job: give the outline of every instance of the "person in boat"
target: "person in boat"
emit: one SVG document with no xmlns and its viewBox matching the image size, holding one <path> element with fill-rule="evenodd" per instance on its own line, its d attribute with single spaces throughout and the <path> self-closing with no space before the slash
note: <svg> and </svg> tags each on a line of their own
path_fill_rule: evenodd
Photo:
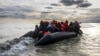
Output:
<svg viewBox="0 0 100 56">
<path fill-rule="evenodd" d="M 68 20 L 65 21 L 66 31 L 68 31 Z"/>
<path fill-rule="evenodd" d="M 45 31 L 41 31 L 38 33 L 37 40 L 38 41 L 44 36 L 50 34 L 48 33 L 52 33 L 47 29 L 43 30 Z"/>
<path fill-rule="evenodd" d="M 80 31 L 79 33 L 80 29 L 80 26 L 78 22 L 76 21 L 75 20 L 73 27 L 73 29 L 76 34 L 80 34 Z"/>
<path fill-rule="evenodd" d="M 56 21 L 53 25 L 52 23 L 54 30 L 54 32 L 58 32 L 59 30 L 58 26 L 57 28 L 57 23 Z"/>
<path fill-rule="evenodd" d="M 40 26 L 39 27 L 41 31 L 43 31 L 44 23 L 41 19 L 40 24 Z"/>
<path fill-rule="evenodd" d="M 34 36 L 32 37 L 37 37 L 40 30 L 38 26 L 39 25 L 35 25 Z"/>
<path fill-rule="evenodd" d="M 53 23 L 52 22 L 48 24 L 47 29 L 51 32 L 53 33 L 54 31 Z"/>
<path fill-rule="evenodd" d="M 48 21 L 41 21 L 40 23 L 40 27 L 39 27 L 41 31 L 44 31 L 47 27 L 49 23 Z"/>
<path fill-rule="evenodd" d="M 61 25 L 61 31 L 64 31 L 63 22 L 62 20 Z"/>
<path fill-rule="evenodd" d="M 53 20 L 53 21 L 49 23 L 47 27 L 48 31 L 52 32 L 51 33 L 59 31 L 58 30 L 58 29 L 56 25 L 57 25 L 57 22 Z"/>
<path fill-rule="evenodd" d="M 62 23 L 58 22 L 57 23 L 58 32 L 62 31 L 61 30 L 61 24 Z"/>
<path fill-rule="evenodd" d="M 65 22 L 61 22 L 61 29 L 62 33 L 64 31 L 66 31 L 67 25 Z"/>
<path fill-rule="evenodd" d="M 38 34 L 36 41 L 39 41 L 44 35 L 43 36 L 43 31 L 40 31 Z"/>
<path fill-rule="evenodd" d="M 49 24 L 49 22 L 48 21 L 44 21 L 44 29 L 43 27 L 44 30 L 42 31 L 46 31 L 45 30 Z"/>
<path fill-rule="evenodd" d="M 50 34 L 51 32 L 47 29 L 45 29 L 45 31 L 43 33 L 44 36 Z"/>
<path fill-rule="evenodd" d="M 74 23 L 72 22 L 71 21 L 68 27 L 68 31 L 70 32 L 74 31 L 74 26 L 73 28 Z"/>
<path fill-rule="evenodd" d="M 61 30 L 64 31 L 68 31 L 68 21 L 66 20 L 65 22 L 61 22 Z"/>
</svg>

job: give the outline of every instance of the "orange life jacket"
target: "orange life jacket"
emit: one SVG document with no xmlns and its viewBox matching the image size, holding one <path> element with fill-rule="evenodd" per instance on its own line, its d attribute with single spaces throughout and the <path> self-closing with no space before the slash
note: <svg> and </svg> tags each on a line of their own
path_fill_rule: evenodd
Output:
<svg viewBox="0 0 100 56">
<path fill-rule="evenodd" d="M 50 33 L 49 32 L 47 31 L 42 34 L 46 35 Z"/>
</svg>

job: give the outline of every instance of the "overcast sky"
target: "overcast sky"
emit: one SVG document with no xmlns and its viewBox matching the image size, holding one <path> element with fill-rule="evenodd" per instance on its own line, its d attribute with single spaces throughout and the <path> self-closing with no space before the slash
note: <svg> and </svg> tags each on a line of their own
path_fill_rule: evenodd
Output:
<svg viewBox="0 0 100 56">
<path fill-rule="evenodd" d="M 84 2 L 84 0 L 6 0 L 0 0 L 0 17 L 13 17 L 18 18 L 16 17 L 20 18 L 35 17 L 36 17 L 36 15 L 42 14 L 42 16 L 46 15 L 46 16 L 51 13 L 52 15 L 49 16 L 56 15 L 57 13 L 58 17 L 60 15 L 64 15 L 67 16 L 65 14 L 71 11 L 67 10 L 69 8 L 79 8 L 77 7 L 82 8 L 100 8 L 99 3 L 100 5 L 100 0 L 85 0 L 86 1 L 88 2 Z"/>
</svg>

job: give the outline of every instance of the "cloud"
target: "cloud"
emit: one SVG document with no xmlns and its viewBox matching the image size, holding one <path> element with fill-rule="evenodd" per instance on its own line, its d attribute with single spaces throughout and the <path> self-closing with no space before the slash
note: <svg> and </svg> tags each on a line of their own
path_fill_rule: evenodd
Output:
<svg viewBox="0 0 100 56">
<path fill-rule="evenodd" d="M 77 5 L 80 7 L 87 7 L 93 5 L 89 3 L 82 3 Z"/>
<path fill-rule="evenodd" d="M 67 6 L 79 3 L 82 3 L 84 1 L 82 0 L 61 0 L 61 4 L 62 3 Z"/>
<path fill-rule="evenodd" d="M 53 7 L 44 7 L 48 9 L 53 9 Z"/>
<path fill-rule="evenodd" d="M 91 5 L 90 3 L 85 1 L 86 0 L 63 0 L 59 1 L 64 5 L 66 6 L 77 5 L 79 7 L 87 7 Z M 85 4 L 85 2 L 86 2 L 86 3 Z"/>
<path fill-rule="evenodd" d="M 55 6 L 62 6 L 59 4 L 53 3 L 50 5 Z"/>
<path fill-rule="evenodd" d="M 41 14 L 48 14 L 53 12 L 41 12 Z"/>
<path fill-rule="evenodd" d="M 0 17 L 3 18 L 9 18 L 7 17 L 12 18 L 25 18 L 29 16 L 26 14 L 33 12 L 33 10 L 31 8 L 25 7 L 13 6 L 11 7 L 6 7 L 0 8 Z"/>
</svg>

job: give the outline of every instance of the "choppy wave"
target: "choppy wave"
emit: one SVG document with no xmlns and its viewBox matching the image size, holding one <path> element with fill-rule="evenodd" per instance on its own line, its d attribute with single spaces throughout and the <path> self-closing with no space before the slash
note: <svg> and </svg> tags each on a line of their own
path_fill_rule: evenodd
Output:
<svg viewBox="0 0 100 56">
<path fill-rule="evenodd" d="M 54 56 L 60 56 L 60 55 L 64 56 L 68 55 L 69 56 L 73 55 L 78 56 L 82 55 L 87 56 L 92 55 L 94 56 L 98 54 L 99 55 L 100 55 L 99 52 L 99 48 L 100 44 L 99 46 L 100 40 L 99 42 L 100 38 L 99 39 L 100 34 L 98 33 L 100 33 L 99 29 L 100 29 L 99 23 L 83 23 L 81 24 L 82 28 L 80 29 L 82 29 L 84 34 L 83 35 L 76 38 L 75 38 L 68 40 L 61 41 L 50 45 L 44 46 L 35 47 L 33 41 L 34 43 L 34 39 L 30 37 L 26 36 L 25 38 L 24 36 L 17 38 L 16 37 L 12 35 L 13 37 L 13 39 L 11 40 L 5 41 L 4 43 L 0 43 L 0 56 L 44 56 L 42 55 L 47 56 L 47 55 L 49 56 L 53 55 Z M 14 26 L 12 26 L 12 28 L 15 27 L 15 28 L 13 29 L 17 29 L 16 27 L 15 26 L 16 26 L 20 28 L 24 28 L 26 27 L 24 27 L 14 24 Z M 27 29 L 30 29 L 31 30 L 31 26 L 30 28 L 29 25 Z M 6 28 L 9 26 L 5 26 Z M 21 32 L 17 31 L 20 33 L 23 33 Z M 89 53 L 87 53 L 87 49 L 88 51 Z M 1 25 L 3 24 L 4 26 L 3 22 L 2 24 L 0 24 Z M 34 24 L 30 25 L 32 26 Z M 25 32 L 26 29 L 24 29 Z M 93 52 L 95 53 L 90 53 L 92 52 Z M 22 24 L 25 25 L 27 24 Z M 21 34 L 16 34 L 19 35 Z"/>
<path fill-rule="evenodd" d="M 0 53 L 1 51 L 0 56 L 16 56 L 16 52 L 17 53 L 20 51 L 22 51 L 28 48 L 27 46 L 32 43 L 33 43 L 33 39 L 30 37 L 20 37 L 22 38 L 12 40 L 12 41 L 7 42 L 3 44 L 0 44 Z"/>
</svg>

